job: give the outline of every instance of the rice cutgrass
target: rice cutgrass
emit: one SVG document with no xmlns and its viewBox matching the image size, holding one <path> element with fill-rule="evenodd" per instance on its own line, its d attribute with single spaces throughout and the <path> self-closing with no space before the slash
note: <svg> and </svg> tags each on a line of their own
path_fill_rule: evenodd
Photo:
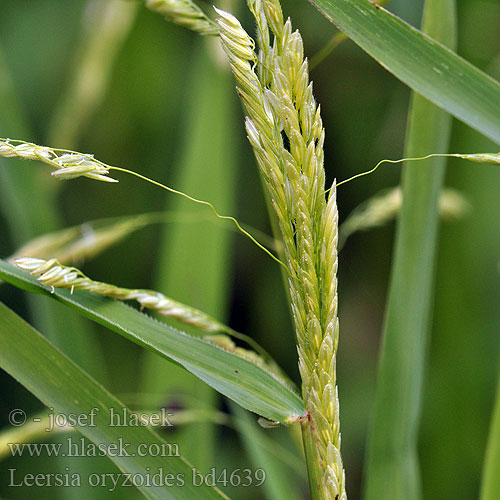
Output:
<svg viewBox="0 0 500 500">
<path fill-rule="evenodd" d="M 323 152 L 325 136 L 319 105 L 314 100 L 308 62 L 304 55 L 301 36 L 284 17 L 278 0 L 248 0 L 248 5 L 257 25 L 256 40 L 252 39 L 232 14 L 216 8 L 218 18 L 214 23 L 192 0 L 146 0 L 146 6 L 169 20 L 204 35 L 218 35 L 228 58 L 246 114 L 245 125 L 279 228 L 283 257 L 279 259 L 261 244 L 232 217 L 219 214 L 211 203 L 197 199 L 130 170 L 108 165 L 95 159 L 93 155 L 35 145 L 24 141 L 0 139 L 0 156 L 39 160 L 55 168 L 51 175 L 58 179 L 88 178 L 105 182 L 118 182 L 109 176 L 111 170 L 130 174 L 210 208 L 217 218 L 232 221 L 238 229 L 286 269 L 290 299 L 297 341 L 302 390 L 307 416 L 301 420 L 313 499 L 346 500 L 345 480 L 340 448 L 339 403 L 336 382 L 336 360 L 339 330 L 337 311 L 337 248 L 339 238 L 336 187 L 374 172 L 384 163 L 400 163 L 439 157 L 455 157 L 481 163 L 500 165 L 500 154 L 431 154 L 420 157 L 381 161 L 373 169 L 353 176 L 326 189 Z M 231 333 L 227 327 L 204 313 L 150 290 L 126 289 L 89 279 L 77 269 L 60 264 L 56 259 L 17 258 L 16 265 L 36 276 L 45 286 L 79 289 L 121 300 L 136 300 L 140 305 L 210 333 L 224 332 Z M 395 190 L 364 207 L 364 212 L 355 214 L 350 231 L 382 224 L 395 214 L 401 205 L 401 193 Z M 249 356 L 224 335 L 208 335 L 206 339 L 245 356 Z"/>
</svg>

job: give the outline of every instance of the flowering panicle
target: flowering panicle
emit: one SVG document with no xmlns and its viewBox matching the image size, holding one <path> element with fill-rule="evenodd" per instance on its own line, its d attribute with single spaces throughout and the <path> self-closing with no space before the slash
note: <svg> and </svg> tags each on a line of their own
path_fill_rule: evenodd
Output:
<svg viewBox="0 0 500 500">
<path fill-rule="evenodd" d="M 282 236 L 285 259 L 289 274 L 289 287 L 299 353 L 299 367 L 302 379 L 304 401 L 310 418 L 307 424 L 313 429 L 316 457 L 322 476 L 321 483 L 313 487 L 321 489 L 321 498 L 345 499 L 344 472 L 340 453 L 339 411 L 335 375 L 335 363 L 338 340 L 337 296 L 337 235 L 338 219 L 334 184 L 326 201 L 325 196 L 325 177 L 323 163 L 324 132 L 319 108 L 314 99 L 308 76 L 308 62 L 304 57 L 302 40 L 298 31 L 293 31 L 290 20 L 284 21 L 278 0 L 249 0 L 248 4 L 257 24 L 258 55 L 254 51 L 254 43 L 234 16 L 218 9 L 221 40 L 237 82 L 237 89 L 246 109 L 246 130 L 276 214 Z"/>
<path fill-rule="evenodd" d="M 361 204 L 348 216 L 340 227 L 339 234 L 339 251 L 348 239 L 354 232 L 363 231 L 384 225 L 394 219 L 400 211 L 402 204 L 402 191 L 400 187 L 397 187 L 383 190 Z M 470 209 L 470 204 L 460 192 L 454 189 L 448 188 L 443 188 L 439 198 L 439 213 L 442 219 L 447 221 L 457 219 L 465 215 Z"/>
<path fill-rule="evenodd" d="M 90 154 L 84 154 L 54 149 L 47 147 L 21 141 L 6 139 L 0 139 L 0 156 L 7 157 L 15 157 L 23 159 L 39 160 L 57 169 L 51 174 L 58 179 L 72 179 L 82 176 L 106 182 L 119 182 L 116 180 L 108 177 L 109 170 L 105 165 L 98 161 Z"/>
<path fill-rule="evenodd" d="M 169 21 L 185 27 L 204 35 L 218 35 L 218 30 L 217 25 L 211 20 L 207 16 L 192 0 L 146 0 L 146 7 L 162 15 Z"/>
</svg>

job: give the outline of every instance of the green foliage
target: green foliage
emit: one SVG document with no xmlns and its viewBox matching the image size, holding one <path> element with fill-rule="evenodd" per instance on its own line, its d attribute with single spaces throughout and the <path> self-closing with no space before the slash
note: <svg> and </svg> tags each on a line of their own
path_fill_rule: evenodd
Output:
<svg viewBox="0 0 500 500">
<path fill-rule="evenodd" d="M 373 500 L 389 496 L 395 499 L 421 499 L 421 485 L 417 447 L 427 340 L 432 308 L 434 267 L 439 217 L 438 210 L 439 198 L 444 179 L 445 160 L 441 158 L 430 158 L 423 165 L 405 164 L 402 175 L 403 204 L 398 221 L 394 258 L 385 319 L 376 396 L 368 444 L 366 471 L 365 500 Z M 409 112 L 405 156 L 416 158 L 427 151 L 447 151 L 451 129 L 451 117 L 416 93 L 412 98 Z M 422 30 L 452 48 L 455 44 L 455 6 L 453 0 L 426 2 Z"/>
<path fill-rule="evenodd" d="M 140 487 L 145 497 L 158 500 L 175 498 L 190 499 L 195 495 L 205 498 L 228 498 L 215 488 L 203 487 L 199 489 L 189 480 L 192 474 L 192 467 L 173 449 L 170 455 L 168 444 L 144 425 L 134 426 L 111 425 L 112 414 L 121 416 L 123 422 L 133 422 L 130 411 L 79 367 L 66 357 L 30 326 L 0 302 L 0 337 L 2 341 L 2 351 L 0 357 L 2 367 L 38 397 L 44 404 L 71 419 L 70 415 L 80 418 L 80 424 L 75 427 L 86 437 L 110 450 L 109 455 L 122 472 L 140 477 L 146 477 L 156 474 L 172 474 L 176 479 L 175 492 L 170 493 L 169 488 L 162 485 Z M 152 459 L 152 454 L 143 455 L 141 449 L 162 449 L 166 452 Z M 180 477 L 188 480 L 183 484 L 177 483 Z M 172 457 L 165 461 L 164 456 Z"/>
<path fill-rule="evenodd" d="M 449 159 L 446 173 L 441 159 L 404 165 L 402 184 L 404 199 L 398 225 L 381 350 L 378 346 L 393 242 L 391 226 L 350 236 L 339 258 L 339 312 L 341 327 L 337 362 L 343 455 L 348 499 L 360 499 L 363 467 L 366 498 L 499 499 L 498 466 L 499 449 L 498 338 L 500 287 L 499 167 Z M 0 136 L 92 153 L 107 163 L 129 169 L 210 202 L 219 210 L 270 235 L 271 230 L 253 156 L 246 141 L 242 114 L 216 36 L 203 38 L 164 19 L 216 35 L 215 12 L 205 3 L 200 11 L 190 0 L 157 0 L 123 6 L 120 0 L 42 0 L 38 2 L 5 2 L 0 19 Z M 132 442 L 179 442 L 182 456 L 201 468 L 266 470 L 265 487 L 219 485 L 226 495 L 239 499 L 304 497 L 309 495 L 296 424 L 276 430 L 256 428 L 256 415 L 223 403 L 226 397 L 273 421 L 304 415 L 304 404 L 293 389 L 270 372 L 204 339 L 193 329 L 184 334 L 125 305 L 81 291 L 51 290 L 2 260 L 0 277 L 37 294 L 20 295 L 8 282 L 0 285 L 0 317 L 0 381 L 2 387 L 0 443 L 12 428 L 6 417 L 14 407 L 37 412 L 42 402 L 64 412 L 85 412 L 94 404 L 124 407 L 113 394 L 132 408 L 154 412 L 164 405 L 176 414 L 226 414 L 177 426 L 160 437 L 150 429 L 108 429 L 104 412 L 98 429 L 79 429 L 90 441 L 107 443 L 121 436 Z M 466 153 L 495 152 L 500 141 L 498 45 L 500 8 L 495 1 L 457 1 L 459 56 L 434 40 L 450 44 L 452 16 L 438 10 L 452 7 L 452 0 L 428 1 L 427 28 L 432 39 L 404 23 L 416 24 L 424 0 L 394 0 L 379 7 L 369 0 L 312 0 L 320 13 L 304 1 L 283 1 L 283 12 L 302 33 L 305 56 L 316 54 L 331 40 L 345 39 L 331 21 L 349 37 L 312 71 L 315 98 L 320 105 L 325 129 L 326 182 L 347 179 L 384 159 L 449 152 Z M 133 289 L 154 289 L 201 310 L 257 340 L 299 385 L 295 340 L 276 263 L 246 239 L 232 233 L 204 207 L 189 204 L 136 179 L 119 175 L 120 184 L 108 185 L 83 178 L 59 184 L 33 162 L 0 158 L 0 257 L 7 257 L 37 236 L 79 226 L 83 241 L 94 229 L 85 221 L 169 210 L 151 219 L 170 222 L 164 226 L 132 223 L 101 247 L 68 254 L 82 259 L 74 264 L 99 281 Z M 43 472 L 114 473 L 157 467 L 191 474 L 182 458 L 134 457 L 111 460 L 8 457 L 1 463 L 0 496 L 14 499 L 31 498 L 221 498 L 214 488 L 139 489 L 9 488 L 7 470 L 14 467 L 20 474 Z M 380 191 L 396 185 L 400 168 L 394 164 L 338 187 L 339 220 Z M 471 204 L 470 214 L 437 230 L 437 199 L 442 183 L 458 190 Z M 233 13 L 252 37 L 256 30 L 243 4 L 221 2 L 216 5 Z M 415 90 L 404 151 L 409 88 Z M 107 8 L 124 15 L 110 28 Z M 445 112 L 457 118 L 447 147 L 449 119 Z M 269 239 L 278 256 L 283 246 L 279 239 Z M 26 317 L 46 339 L 11 311 Z M 174 16 L 169 10 L 173 4 L 184 8 Z M 49 441 L 65 441 L 60 432 Z M 89 75 L 99 77 L 80 86 Z"/>
</svg>

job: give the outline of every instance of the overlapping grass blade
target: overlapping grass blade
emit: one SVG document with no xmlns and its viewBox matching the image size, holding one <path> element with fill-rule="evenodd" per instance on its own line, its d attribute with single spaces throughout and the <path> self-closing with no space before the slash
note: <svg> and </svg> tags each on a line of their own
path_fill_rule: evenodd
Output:
<svg viewBox="0 0 500 500">
<path fill-rule="evenodd" d="M 54 231 L 62 225 L 61 218 L 56 203 L 53 181 L 40 171 L 27 168 L 5 168 L 0 168 L 0 208 L 5 215 L 15 245 L 20 246 L 43 232 Z M 37 297 L 29 297 L 29 305 L 32 313 L 34 325 L 41 330 L 65 352 L 87 369 L 92 369 L 98 379 L 102 381 L 105 377 L 99 347 L 81 318 L 75 317 L 55 304 L 41 305 Z M 0 45 L 0 107 L 3 111 L 0 115 L 0 130 L 8 135 L 30 136 L 29 125 L 19 103 L 16 88 L 10 74 Z M 74 334 L 69 340 L 66 333 L 69 328 Z M 6 161 L 1 157 L 0 165 Z"/>
<path fill-rule="evenodd" d="M 233 404 L 231 405 L 234 416 L 234 424 L 239 433 L 243 445 L 255 469 L 262 468 L 266 473 L 266 480 L 262 486 L 266 493 L 266 497 L 270 500 L 300 500 L 300 495 L 297 486 L 297 478 L 292 478 L 290 472 L 287 468 L 283 456 L 279 456 L 280 446 L 277 442 L 275 443 L 271 442 L 271 436 L 263 435 L 264 431 L 247 412 Z M 306 471 L 305 464 L 301 464 L 302 471 Z M 297 457 L 297 462 L 301 461 Z M 268 444 L 266 438 L 270 441 Z"/>
<path fill-rule="evenodd" d="M 284 422 L 291 418 L 303 415 L 304 409 L 302 401 L 295 391 L 276 376 L 251 362 L 201 339 L 186 334 L 159 322 L 119 302 L 82 292 L 75 291 L 72 295 L 68 290 L 57 289 L 52 292 L 29 275 L 15 268 L 4 261 L 0 261 L 0 278 L 28 291 L 43 293 L 75 309 L 80 313 L 156 353 L 179 364 L 217 390 L 232 399 L 243 407 L 269 419 Z"/>
<path fill-rule="evenodd" d="M 438 202 L 444 176 L 444 161 L 434 159 L 423 165 L 405 165 L 402 178 L 403 203 L 399 218 L 394 259 L 386 313 L 374 411 L 368 445 L 365 485 L 365 500 L 373 500 L 383 498 L 415 500 L 421 497 L 420 477 L 417 454 L 417 435 L 421 406 L 421 396 L 425 364 L 425 353 L 433 293 L 434 264 L 439 216 Z M 428 151 L 443 151 L 447 150 L 451 126 L 451 117 L 420 96 L 413 94 L 411 103 L 405 153 L 407 157 L 418 156 Z M 454 46 L 455 34 L 455 8 L 453 0 L 426 1 L 423 28 L 444 43 Z"/>
<path fill-rule="evenodd" d="M 323 14 L 343 31 L 357 44 L 385 68 L 410 87 L 434 103 L 496 142 L 500 144 L 500 116 L 498 109 L 500 98 L 500 84 L 496 81 L 433 39 L 421 33 L 384 9 L 367 0 L 310 0 Z"/>
<path fill-rule="evenodd" d="M 47 340 L 6 306 L 0 303 L 0 340 L 2 347 L 0 354 L 0 366 L 9 373 L 48 406 L 65 415 L 95 415 L 90 425 L 79 426 L 78 430 L 97 445 L 110 450 L 109 457 L 121 471 L 137 478 L 137 484 L 144 483 L 139 488 L 146 498 L 162 500 L 173 499 L 217 499 L 228 498 L 217 489 L 206 486 L 194 486 L 192 479 L 192 468 L 189 463 L 175 453 L 169 454 L 168 444 L 150 429 L 143 426 L 122 426 L 110 425 L 112 411 L 115 415 L 120 415 L 123 421 L 132 421 L 129 410 L 117 399 L 108 392 L 77 365 L 68 358 Z M 184 479 L 184 484 L 176 487 L 169 487 L 152 483 L 151 477 L 159 472 L 163 478 L 167 474 L 173 474 L 177 481 L 181 475 Z M 123 443 L 123 453 L 117 453 L 119 443 Z M 166 456 L 155 456 L 163 448 L 166 452 Z M 152 450 L 146 454 L 141 450 Z M 151 486 L 143 486 L 151 482 Z"/>
</svg>

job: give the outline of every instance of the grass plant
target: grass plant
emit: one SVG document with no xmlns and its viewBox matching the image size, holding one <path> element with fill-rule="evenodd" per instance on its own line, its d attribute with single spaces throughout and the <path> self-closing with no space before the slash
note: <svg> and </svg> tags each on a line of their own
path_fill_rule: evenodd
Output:
<svg viewBox="0 0 500 500">
<path fill-rule="evenodd" d="M 0 139 L 1 208 L 12 233 L 0 246 L 10 258 L 0 261 L 0 313 L 0 363 L 8 387 L 24 387 L 50 409 L 47 416 L 25 393 L 18 396 L 27 424 L 14 431 L 12 419 L 0 434 L 0 457 L 18 477 L 33 465 L 22 457 L 10 456 L 11 444 L 44 443 L 49 413 L 96 416 L 96 426 L 77 421 L 55 426 L 54 441 L 61 444 L 79 433 L 88 445 L 112 446 L 123 439 L 135 452 L 74 461 L 44 456 L 36 466 L 88 482 L 67 488 L 68 498 L 227 498 L 285 500 L 421 499 L 427 497 L 456 498 L 457 491 L 486 500 L 499 498 L 499 395 L 492 411 L 499 344 L 492 333 L 499 308 L 482 307 L 480 341 L 489 346 L 489 363 L 480 363 L 478 379 L 485 388 L 480 403 L 469 397 L 471 408 L 482 408 L 483 422 L 492 414 L 489 432 L 468 418 L 465 430 L 458 424 L 440 430 L 446 436 L 474 436 L 474 450 L 464 454 L 474 472 L 453 480 L 432 481 L 439 455 L 453 449 L 452 443 L 431 454 L 421 446 L 435 430 L 426 416 L 436 407 L 436 374 L 449 368 L 450 359 L 435 354 L 440 325 L 447 323 L 439 308 L 460 286 L 444 292 L 434 284 L 439 261 L 439 221 L 453 215 L 458 222 L 443 229 L 444 239 L 470 222 L 480 190 L 469 192 L 469 183 L 447 187 L 445 165 L 498 175 L 500 153 L 453 153 L 447 151 L 494 151 L 500 142 L 500 83 L 456 53 L 457 6 L 453 0 L 424 0 L 422 30 L 417 30 L 388 11 L 391 2 L 366 0 L 311 0 L 320 12 L 294 17 L 294 23 L 283 13 L 296 8 L 275 0 L 246 0 L 248 10 L 226 1 L 212 8 L 192 0 L 146 0 L 142 5 L 114 0 L 105 5 L 88 0 L 81 15 L 96 26 L 82 25 L 72 74 L 51 113 L 45 146 L 39 146 L 20 105 L 24 93 L 8 73 L 10 61 L 0 49 L 0 102 L 6 111 L 0 121 Z M 375 153 L 387 130 L 397 133 L 390 114 L 375 122 L 363 108 L 364 96 L 355 91 L 347 102 L 360 111 L 346 127 L 329 127 L 337 113 L 323 82 L 325 68 L 352 51 L 349 38 L 412 90 L 401 159 L 375 161 Z M 345 279 L 358 238 L 383 238 L 367 231 L 394 220 L 398 221 L 377 371 L 375 347 L 361 363 L 364 345 L 374 346 L 375 320 L 364 320 L 372 305 Z M 170 50 L 178 42 L 176 69 L 162 73 L 163 55 L 137 57 L 140 93 L 128 80 L 121 93 L 114 91 L 134 47 L 153 42 L 133 38 L 144 29 L 147 22 Z M 182 98 L 169 96 L 168 130 L 154 124 L 162 97 L 148 103 L 143 85 L 181 87 L 186 58 L 179 54 L 193 45 L 195 55 Z M 483 256 L 490 296 L 500 298 L 500 276 L 491 277 L 499 259 L 500 233 L 486 223 L 477 226 L 490 232 L 491 251 Z M 173 429 L 144 425 L 109 426 L 109 418 L 117 411 L 131 422 L 143 410 L 145 420 L 160 411 L 172 411 Z M 89 222 L 100 211 L 99 196 L 130 204 L 130 215 Z M 462 143 L 453 140 L 452 115 L 485 136 Z M 364 160 L 331 170 L 329 155 L 356 140 L 350 156 Z M 33 495 L 32 484 L 15 489 L 3 471 L 0 475 L 0 495 L 17 499 Z M 106 153 L 104 129 L 109 121 L 121 124 L 114 138 L 123 145 Z M 373 250 L 360 252 L 372 264 L 363 272 L 369 282 L 374 262 L 391 251 L 374 243 Z M 28 293 L 32 325 L 23 320 L 24 309 L 10 284 Z M 131 93 L 140 98 L 137 116 L 152 114 L 137 125 L 121 111 L 133 113 Z M 120 168 L 61 145 L 114 157 Z M 55 484 L 43 484 L 35 493 L 63 499 Z M 51 180 L 30 162 L 15 164 L 18 158 L 52 166 Z M 338 203 L 358 207 L 339 225 Z M 381 177 L 392 186 L 399 164 L 403 164 L 401 186 L 388 189 Z M 308 51 L 320 83 L 314 90 L 309 75 Z M 309 31 L 314 19 L 318 22 L 317 42 Z M 82 316 L 99 325 L 99 338 Z M 498 197 L 491 197 L 485 207 L 498 208 Z M 472 333 L 456 326 L 457 339 Z M 383 157 L 394 154 L 386 140 Z M 360 194 L 369 178 L 374 188 Z M 278 293 L 279 272 L 286 287 Z M 383 163 L 398 164 L 391 169 L 378 169 Z M 177 449 L 166 456 L 152 451 Z M 8 8 L 4 16 L 16 16 L 16 9 Z M 244 236 L 236 241 L 228 228 Z M 258 168 L 251 170 L 250 150 Z M 366 437 L 366 460 L 360 461 Z M 333 32 L 329 20 L 343 31 Z M 15 406 L 17 395 L 5 400 Z"/>
</svg>

